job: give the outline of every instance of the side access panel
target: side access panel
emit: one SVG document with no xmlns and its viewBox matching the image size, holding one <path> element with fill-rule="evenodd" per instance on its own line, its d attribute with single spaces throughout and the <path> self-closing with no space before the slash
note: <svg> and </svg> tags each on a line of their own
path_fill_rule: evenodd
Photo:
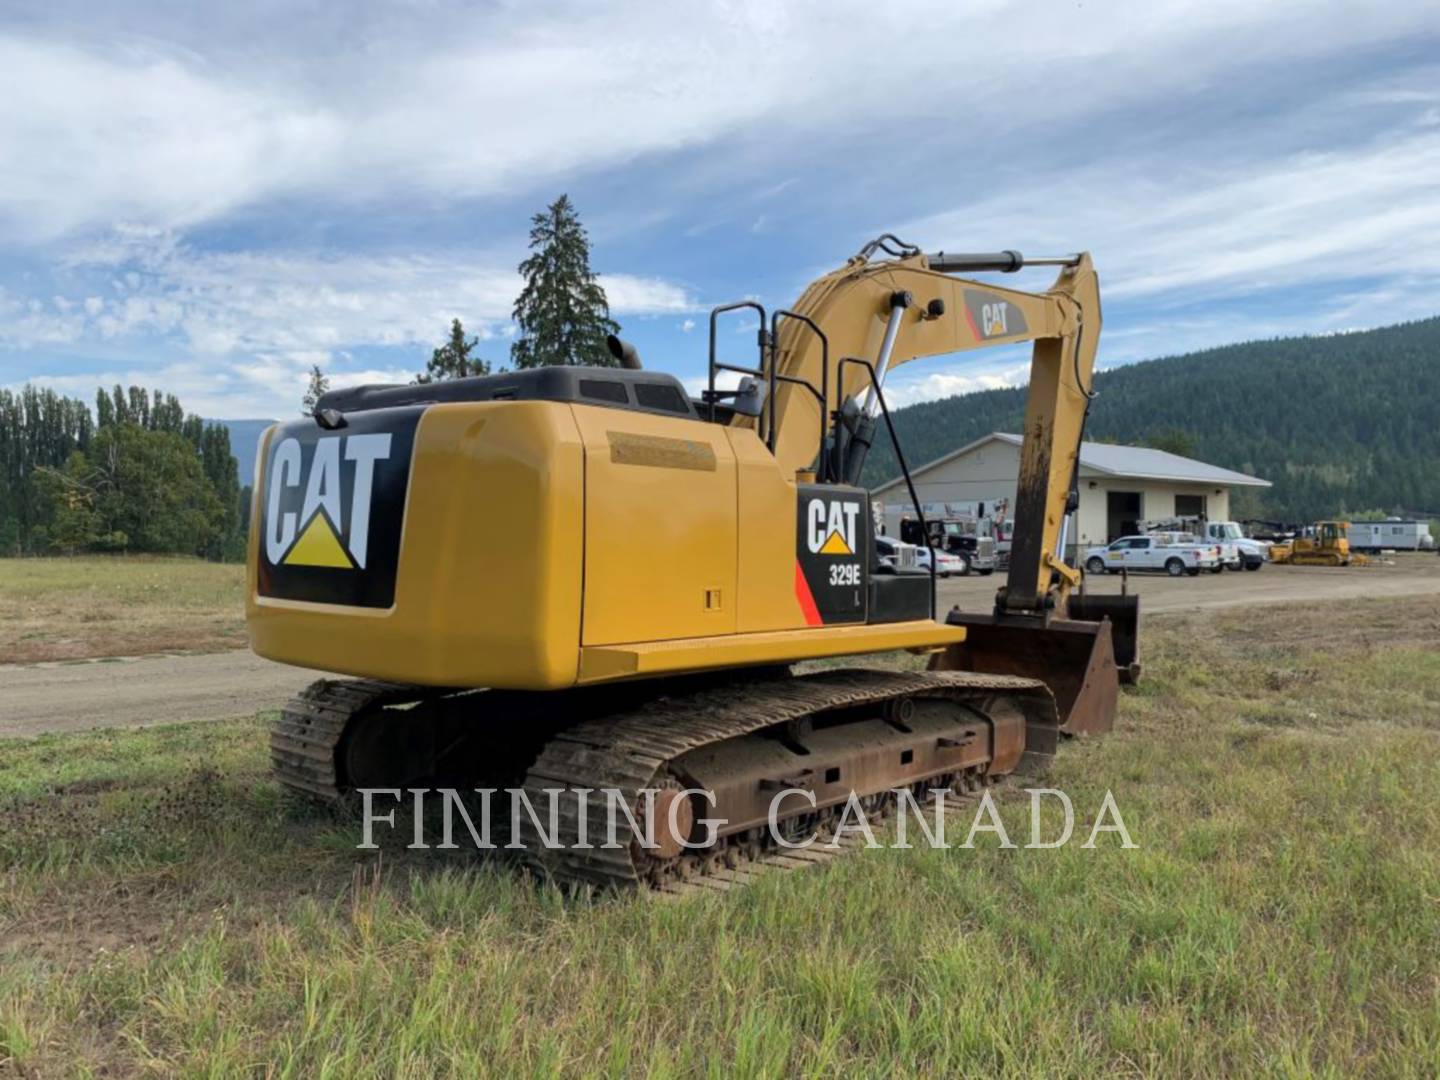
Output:
<svg viewBox="0 0 1440 1080">
<path fill-rule="evenodd" d="M 736 605 L 736 461 L 723 427 L 699 421 L 579 405 L 572 408 L 585 448 L 584 603 L 582 644 L 588 646 L 734 634 Z"/>
<path fill-rule="evenodd" d="M 796 588 L 797 491 L 794 476 L 784 477 L 773 455 L 751 428 L 724 427 L 736 458 L 738 493 L 736 632 L 741 634 L 806 628 L 807 623 Z"/>
</svg>

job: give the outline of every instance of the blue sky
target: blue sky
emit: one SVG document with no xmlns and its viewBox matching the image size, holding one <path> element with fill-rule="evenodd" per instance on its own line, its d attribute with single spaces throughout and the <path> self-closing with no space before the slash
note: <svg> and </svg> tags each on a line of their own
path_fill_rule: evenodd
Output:
<svg viewBox="0 0 1440 1080">
<path fill-rule="evenodd" d="M 176 391 L 189 408 L 219 418 L 293 415 L 311 362 L 340 384 L 408 378 L 459 315 L 493 361 L 505 361 L 529 216 L 563 190 L 578 204 L 615 315 L 647 361 L 697 383 L 704 374 L 706 314 L 710 305 L 750 295 L 778 305 L 883 230 L 933 250 L 1093 251 L 1105 293 L 1104 366 L 1256 337 L 1370 327 L 1440 312 L 1440 8 L 1428 3 L 1053 2 L 609 4 L 308 2 L 205 5 L 149 0 L 115 6 L 55 0 L 0 10 L 0 386 L 35 381 L 90 398 L 97 383 L 139 382 Z M 1012 351 L 908 366 L 887 389 L 898 402 L 921 400 L 1022 379 L 1025 360 Z M 725 341 L 741 356 L 752 338 L 729 329 Z M 1028 271 L 1021 285 L 1043 287 L 1049 278 Z"/>
</svg>

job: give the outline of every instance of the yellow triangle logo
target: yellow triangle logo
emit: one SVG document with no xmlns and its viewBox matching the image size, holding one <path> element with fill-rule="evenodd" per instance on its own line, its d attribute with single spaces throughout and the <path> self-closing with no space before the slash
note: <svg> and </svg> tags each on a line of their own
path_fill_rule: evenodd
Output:
<svg viewBox="0 0 1440 1080">
<path fill-rule="evenodd" d="M 353 569 L 353 564 L 338 539 L 323 510 L 314 514 L 308 524 L 282 561 L 289 565 Z"/>
<path fill-rule="evenodd" d="M 853 552 L 838 531 L 832 531 L 820 549 L 820 554 L 835 555 L 851 555 Z"/>
</svg>

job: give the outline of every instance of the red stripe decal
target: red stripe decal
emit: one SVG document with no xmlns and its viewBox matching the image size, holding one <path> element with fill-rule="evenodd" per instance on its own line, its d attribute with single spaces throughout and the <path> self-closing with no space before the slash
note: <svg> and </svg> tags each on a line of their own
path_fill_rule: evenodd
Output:
<svg viewBox="0 0 1440 1080">
<path fill-rule="evenodd" d="M 798 558 L 795 565 L 795 594 L 804 615 L 807 625 L 812 626 L 822 626 L 823 622 Z"/>
<path fill-rule="evenodd" d="M 967 323 L 974 337 L 978 340 L 985 340 L 976 324 L 972 313 L 967 303 L 964 309 Z"/>
</svg>

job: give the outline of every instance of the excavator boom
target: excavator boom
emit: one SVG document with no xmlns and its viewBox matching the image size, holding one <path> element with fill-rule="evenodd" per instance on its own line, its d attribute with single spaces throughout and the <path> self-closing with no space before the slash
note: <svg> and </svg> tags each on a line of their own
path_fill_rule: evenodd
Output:
<svg viewBox="0 0 1440 1080">
<path fill-rule="evenodd" d="M 1097 276 L 1089 254 L 1027 260 L 1017 252 L 929 256 L 888 236 L 811 285 L 790 312 L 780 312 L 769 345 L 776 382 L 769 416 L 737 417 L 735 423 L 762 428 L 768 423 L 776 456 L 783 467 L 857 484 L 868 448 L 876 436 L 872 405 L 889 373 L 912 360 L 1033 341 L 1008 580 L 990 613 L 951 612 L 948 623 L 967 627 L 966 642 L 951 646 L 936 666 L 1007 672 L 1046 679 L 1057 691 L 1068 731 L 1106 731 L 1113 717 L 1115 672 L 1127 683 L 1138 677 L 1138 601 L 1133 597 L 1078 596 L 1082 573 L 1065 562 L 1064 522 L 1074 507 L 1074 488 L 1102 319 Z M 1060 267 L 1056 281 L 1045 293 L 1031 293 L 953 276 L 952 272 L 1010 272 L 1036 265 Z M 874 263 L 869 258 L 881 244 L 896 258 Z"/>
</svg>

